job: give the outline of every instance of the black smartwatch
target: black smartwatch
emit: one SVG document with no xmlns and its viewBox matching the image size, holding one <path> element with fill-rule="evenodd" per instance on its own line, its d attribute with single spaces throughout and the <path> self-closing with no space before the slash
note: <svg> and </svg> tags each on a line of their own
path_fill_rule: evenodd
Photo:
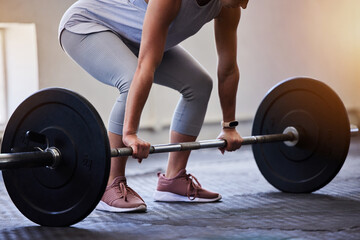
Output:
<svg viewBox="0 0 360 240">
<path fill-rule="evenodd" d="M 238 126 L 238 121 L 234 120 L 235 121 L 225 122 L 223 121 L 221 122 L 222 128 L 236 128 L 234 127 Z"/>
</svg>

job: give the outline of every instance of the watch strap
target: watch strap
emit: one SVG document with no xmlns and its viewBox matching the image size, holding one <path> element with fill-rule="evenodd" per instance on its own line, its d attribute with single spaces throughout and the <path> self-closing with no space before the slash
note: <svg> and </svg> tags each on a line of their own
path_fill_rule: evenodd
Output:
<svg viewBox="0 0 360 240">
<path fill-rule="evenodd" d="M 238 121 L 234 120 L 235 121 L 226 122 L 222 121 L 221 124 L 222 128 L 236 128 L 237 125 L 238 127 Z"/>
</svg>

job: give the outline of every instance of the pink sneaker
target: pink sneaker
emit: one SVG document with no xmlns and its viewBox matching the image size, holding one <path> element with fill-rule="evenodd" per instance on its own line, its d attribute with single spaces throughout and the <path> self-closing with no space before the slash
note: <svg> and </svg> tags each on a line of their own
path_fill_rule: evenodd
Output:
<svg viewBox="0 0 360 240">
<path fill-rule="evenodd" d="M 212 202 L 219 201 L 222 197 L 220 194 L 211 192 L 203 189 L 198 181 L 194 176 L 190 174 L 186 174 L 186 169 L 182 169 L 174 178 L 169 179 L 165 178 L 165 175 L 158 173 L 158 184 L 157 189 L 154 195 L 155 201 L 170 202 Z"/>
<path fill-rule="evenodd" d="M 120 176 L 115 178 L 112 184 L 107 187 L 103 196 L 96 208 L 98 210 L 112 212 L 146 212 L 147 207 L 143 199 L 132 189 L 126 184 L 126 177 Z"/>
</svg>

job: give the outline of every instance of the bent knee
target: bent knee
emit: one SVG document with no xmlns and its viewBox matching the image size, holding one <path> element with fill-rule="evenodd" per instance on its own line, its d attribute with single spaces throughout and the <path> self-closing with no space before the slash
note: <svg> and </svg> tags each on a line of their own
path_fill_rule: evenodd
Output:
<svg viewBox="0 0 360 240">
<path fill-rule="evenodd" d="M 115 74 L 115 75 L 111 77 L 111 82 L 113 83 L 112 85 L 116 87 L 119 90 L 120 94 L 123 94 L 128 92 L 130 88 L 133 76 L 132 74 L 121 73 L 119 74 Z"/>
<path fill-rule="evenodd" d="M 181 92 L 183 95 L 184 99 L 191 101 L 195 100 L 196 101 L 201 101 L 208 102 L 210 96 L 213 88 L 213 82 L 210 76 L 209 75 L 204 73 L 205 74 L 202 74 L 192 78 L 190 84 L 189 82 L 189 86 L 185 87 Z"/>
<path fill-rule="evenodd" d="M 207 95 L 210 95 L 213 88 L 213 81 L 211 77 L 207 74 L 203 74 L 201 77 L 200 81 L 199 79 L 199 84 L 201 88 L 202 89 L 198 89 L 202 91 L 199 92 L 202 92 Z"/>
</svg>

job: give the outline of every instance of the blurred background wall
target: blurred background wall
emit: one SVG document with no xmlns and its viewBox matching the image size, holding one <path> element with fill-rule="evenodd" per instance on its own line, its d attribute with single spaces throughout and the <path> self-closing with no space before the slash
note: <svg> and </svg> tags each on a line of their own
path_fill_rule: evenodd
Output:
<svg viewBox="0 0 360 240">
<path fill-rule="evenodd" d="M 277 83 L 292 76 L 311 76 L 327 83 L 339 94 L 348 110 L 353 121 L 359 121 L 356 117 L 360 108 L 360 98 L 359 94 L 360 84 L 360 1 L 356 0 L 337 1 L 333 0 L 250 0 L 248 8 L 242 12 L 241 22 L 238 29 L 238 61 L 241 73 L 237 102 L 237 118 L 243 121 L 245 127 L 242 131 L 247 134 L 253 117 L 260 102 L 268 90 Z M 111 108 L 118 94 L 117 90 L 99 83 L 73 62 L 62 50 L 57 39 L 58 24 L 63 14 L 75 0 L 0 0 L 0 124 L 3 129 L 8 118 L 17 105 L 26 97 L 38 89 L 57 86 L 71 89 L 86 97 L 100 113 L 105 123 L 107 123 Z M 213 23 L 208 23 L 199 33 L 182 44 L 208 71 L 214 79 L 214 88 L 205 121 L 205 126 L 217 126 L 214 128 L 206 128 L 208 135 L 216 137 L 222 117 L 217 92 L 216 68 L 217 64 L 213 27 Z M 142 117 L 141 125 L 143 129 L 163 130 L 169 126 L 173 110 L 180 96 L 172 90 L 154 85 Z"/>
</svg>

